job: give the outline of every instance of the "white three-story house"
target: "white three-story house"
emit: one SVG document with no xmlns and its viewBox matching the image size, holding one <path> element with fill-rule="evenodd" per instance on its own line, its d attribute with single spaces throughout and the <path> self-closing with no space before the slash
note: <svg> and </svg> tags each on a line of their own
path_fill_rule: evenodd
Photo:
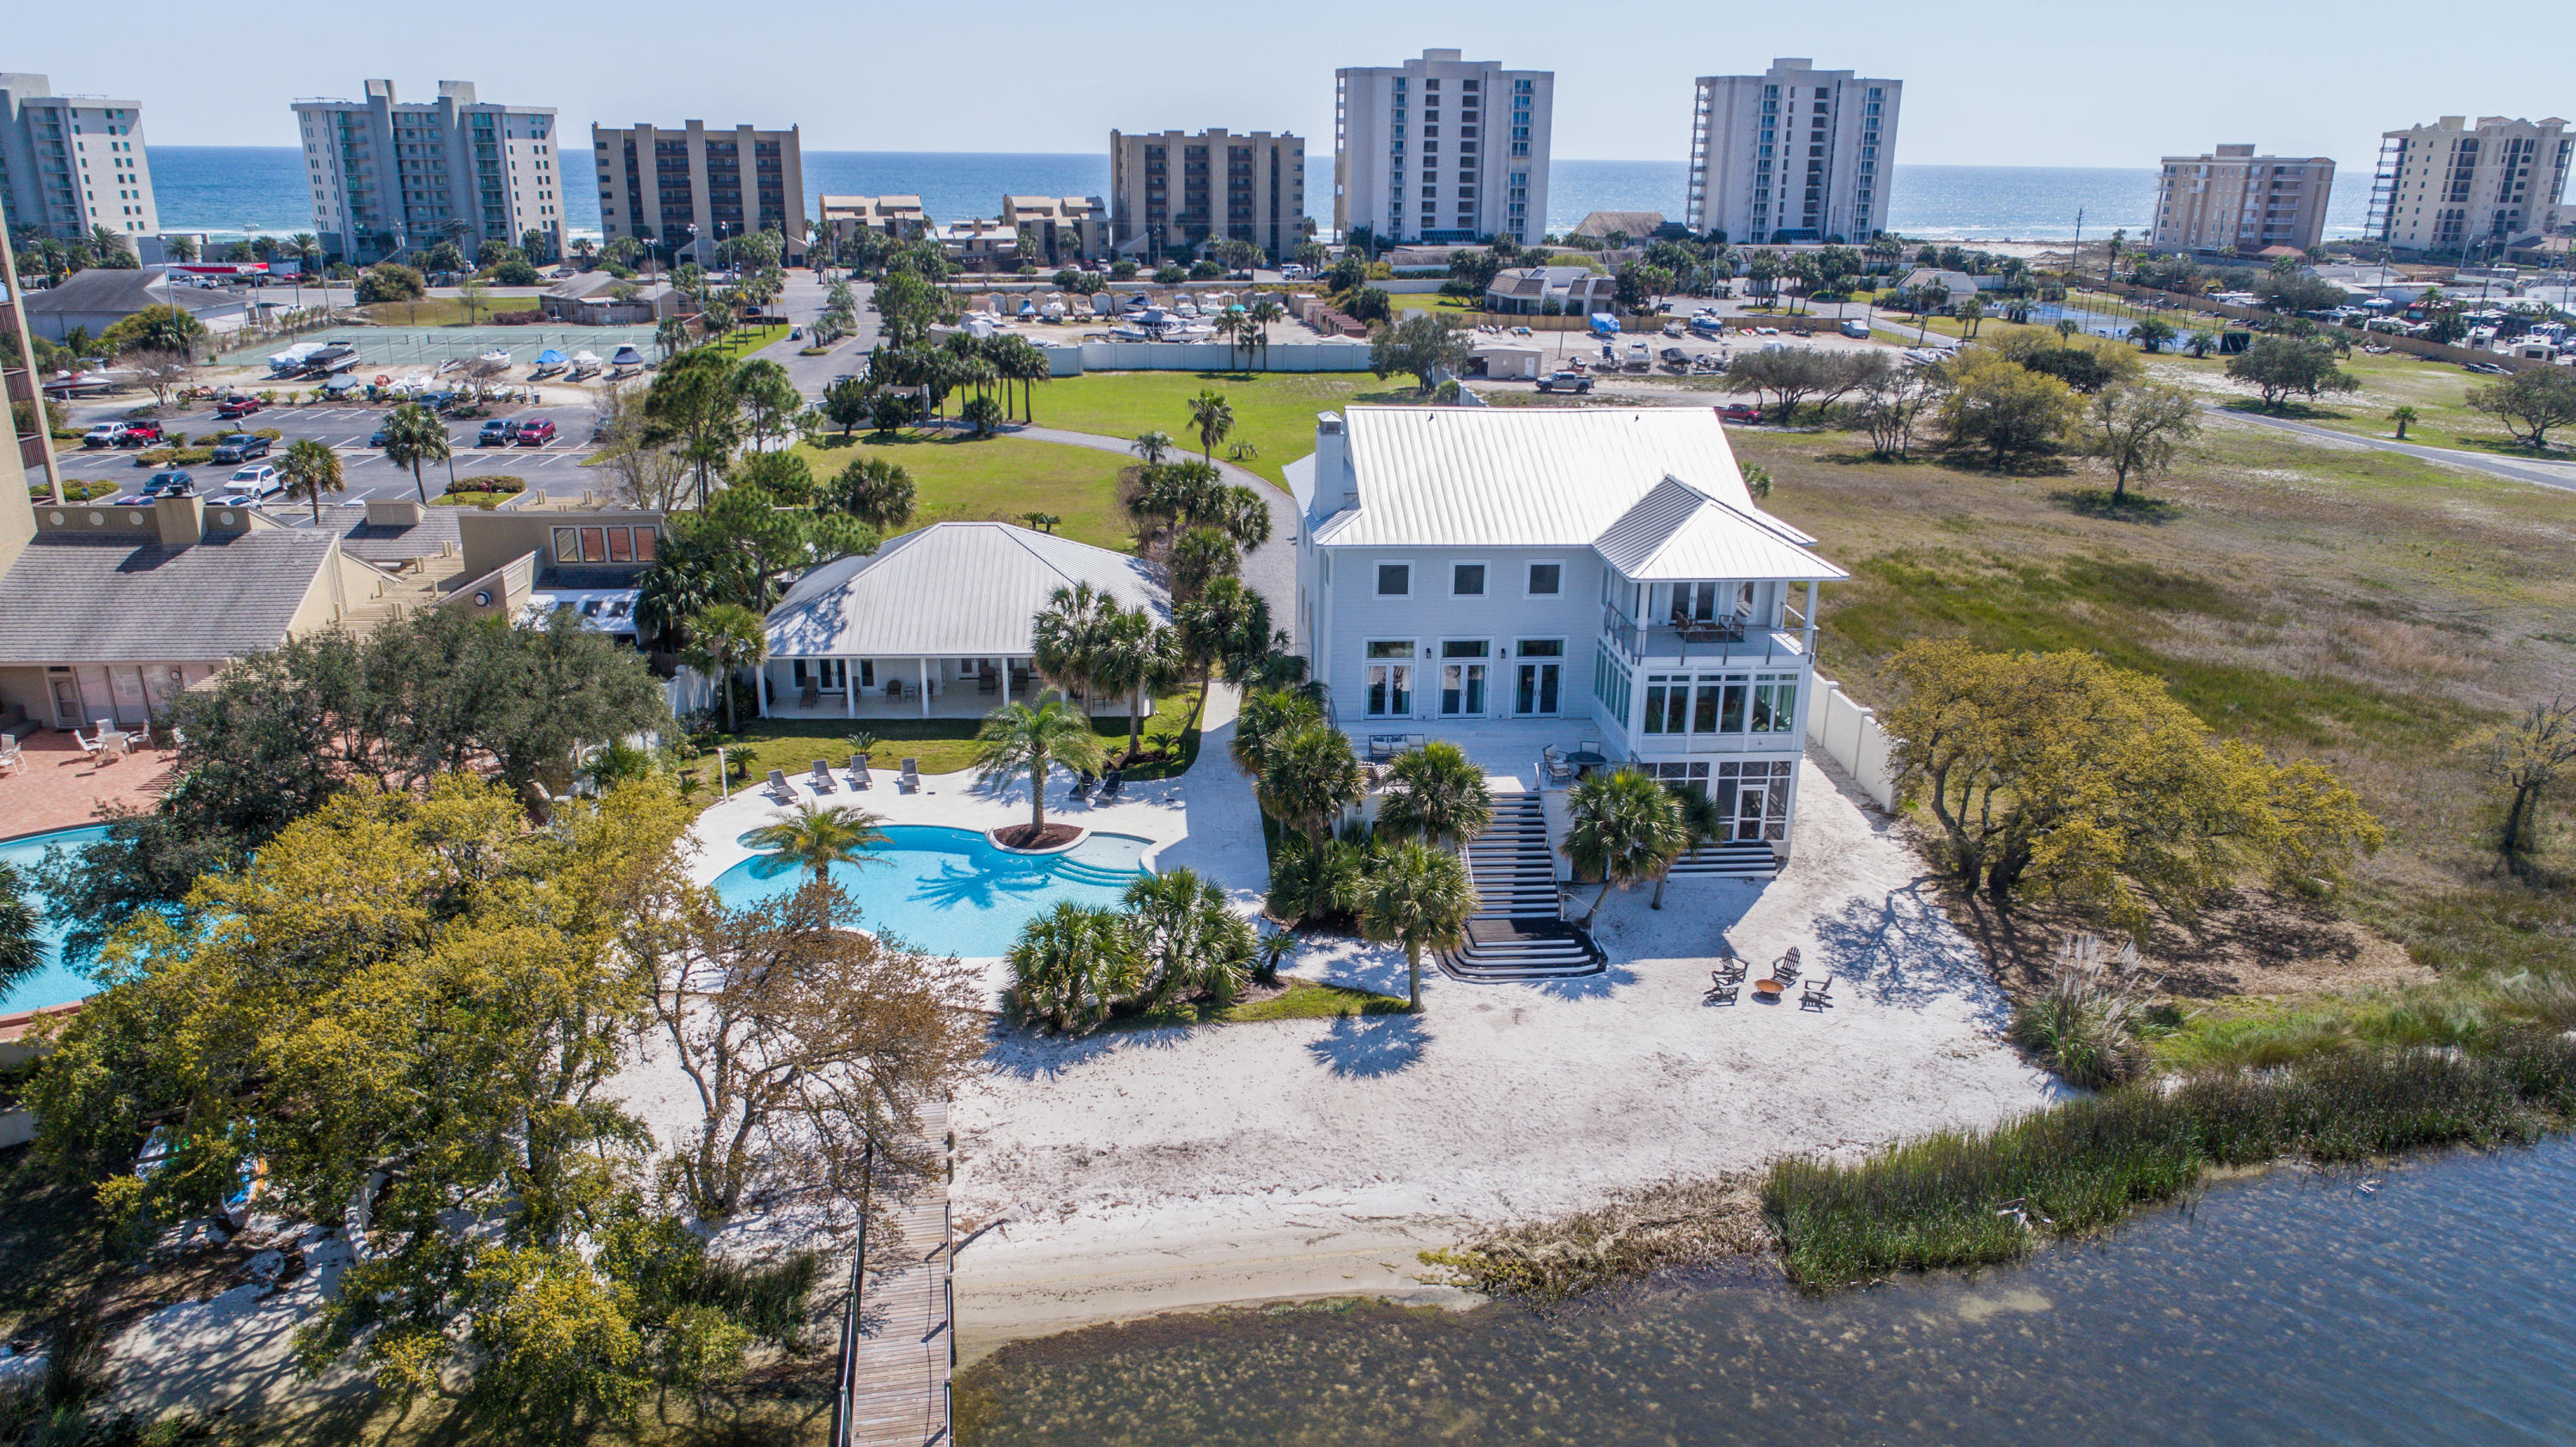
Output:
<svg viewBox="0 0 2576 1447">
<path fill-rule="evenodd" d="M 1289 469 L 1300 507 L 1298 623 L 1314 676 L 1328 686 L 1335 723 L 1355 735 L 1556 718 L 1565 748 L 1596 741 L 1606 758 L 1714 797 L 1729 822 L 1726 853 L 1760 862 L 1750 845 L 1769 846 L 1771 868 L 1787 858 L 1813 669 L 1817 585 L 1849 575 L 1809 550 L 1815 540 L 1753 505 L 1719 420 L 1710 409 L 1356 407 L 1319 417 L 1316 454 Z"/>
</svg>

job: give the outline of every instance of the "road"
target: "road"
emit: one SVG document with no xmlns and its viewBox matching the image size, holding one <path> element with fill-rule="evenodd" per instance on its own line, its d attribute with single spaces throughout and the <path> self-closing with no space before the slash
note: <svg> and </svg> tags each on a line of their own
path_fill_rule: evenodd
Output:
<svg viewBox="0 0 2576 1447">
<path fill-rule="evenodd" d="M 2205 412 L 2266 428 L 2403 455 L 2512 480 L 2576 492 L 2576 464 L 2524 463 L 2477 453 L 2424 446 L 2329 429 L 2289 419 L 2232 409 L 2215 402 L 2202 402 Z"/>
</svg>

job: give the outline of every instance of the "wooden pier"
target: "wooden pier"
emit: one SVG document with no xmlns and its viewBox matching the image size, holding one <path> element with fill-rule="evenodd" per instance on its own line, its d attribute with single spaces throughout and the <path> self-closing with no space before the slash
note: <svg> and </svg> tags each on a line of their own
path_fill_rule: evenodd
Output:
<svg viewBox="0 0 2576 1447">
<path fill-rule="evenodd" d="M 864 1279 L 855 1321 L 844 1324 L 842 1398 L 836 1417 L 835 1447 L 923 1447 L 947 1443 L 952 1435 L 950 1383 L 955 1360 L 951 1259 L 953 1251 L 947 1171 L 896 1213 L 903 1235 L 902 1254 L 912 1264 Z M 947 1100 L 924 1103 L 919 1112 L 924 1135 L 953 1155 Z"/>
</svg>

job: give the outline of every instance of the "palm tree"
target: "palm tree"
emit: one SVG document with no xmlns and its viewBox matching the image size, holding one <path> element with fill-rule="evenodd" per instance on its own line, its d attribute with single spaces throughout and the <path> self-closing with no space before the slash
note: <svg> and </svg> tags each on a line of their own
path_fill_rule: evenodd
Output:
<svg viewBox="0 0 2576 1447">
<path fill-rule="evenodd" d="M 1393 782 L 1402 788 L 1389 790 L 1382 799 L 1379 830 L 1412 835 L 1453 846 L 1479 833 L 1492 822 L 1491 798 L 1482 772 L 1456 744 L 1435 740 L 1396 758 L 1389 769 Z"/>
<path fill-rule="evenodd" d="M 1274 296 L 1264 293 L 1253 302 L 1246 316 L 1252 327 L 1250 335 L 1251 344 L 1258 347 L 1262 360 L 1266 365 L 1270 326 L 1286 317 L 1287 313 L 1284 307 Z"/>
<path fill-rule="evenodd" d="M 1462 941 L 1467 921 L 1479 906 L 1479 898 L 1461 858 L 1413 839 L 1385 851 L 1368 872 L 1361 886 L 1359 917 L 1363 932 L 1370 940 L 1401 944 L 1408 960 L 1408 1009 L 1417 1015 L 1421 1010 L 1421 960 L 1425 949 L 1453 949 Z"/>
<path fill-rule="evenodd" d="M 1143 980 L 1133 931 L 1116 911 L 1067 901 L 1059 902 L 1051 912 L 1030 920 L 1006 955 L 1011 981 L 1006 997 L 1017 1018 L 1038 1021 L 1057 1031 L 1089 1030 L 1104 1021 L 1117 1003 L 1132 996 Z"/>
<path fill-rule="evenodd" d="M 1204 388 L 1187 403 L 1192 426 L 1202 440 L 1205 459 L 1212 464 L 1214 446 L 1223 440 L 1233 427 L 1234 415 L 1225 396 Z"/>
<path fill-rule="evenodd" d="M 1032 798 L 1031 839 L 1042 835 L 1045 827 L 1045 793 L 1050 762 L 1060 762 L 1074 769 L 1099 770 L 1105 754 L 1087 716 L 1060 693 L 1044 698 L 1035 706 L 1014 702 L 1006 703 L 986 716 L 976 738 L 976 762 L 980 779 L 1001 780 L 1025 770 L 1030 778 Z"/>
<path fill-rule="evenodd" d="M 1183 992 L 1201 992 L 1221 1003 L 1230 1002 L 1243 988 L 1259 943 L 1250 923 L 1230 908 L 1223 890 L 1185 867 L 1142 877 L 1127 887 L 1122 897 L 1146 975 L 1144 993 L 1149 1003 L 1160 1004 Z"/>
<path fill-rule="evenodd" d="M 1672 788 L 1672 792 L 1687 841 L 1684 848 L 1655 873 L 1655 889 L 1649 907 L 1659 910 L 1672 864 L 1677 863 L 1681 856 L 1724 837 L 1730 822 L 1711 797 L 1699 789 Z"/>
<path fill-rule="evenodd" d="M 1579 869 L 1599 874 L 1603 886 L 1581 922 L 1588 926 L 1611 887 L 1626 889 L 1639 880 L 1657 876 L 1690 842 L 1672 793 L 1654 779 L 1636 769 L 1622 769 L 1614 773 L 1593 775 L 1577 783 L 1568 795 L 1570 823 L 1562 848 Z"/>
<path fill-rule="evenodd" d="M 428 408 L 418 403 L 407 403 L 392 410 L 386 417 L 384 455 L 399 466 L 409 466 L 415 475 L 416 489 L 422 502 L 428 502 L 421 468 L 425 462 L 447 460 L 452 456 L 449 436 L 443 422 Z"/>
<path fill-rule="evenodd" d="M 1342 812 L 1364 795 L 1363 775 L 1347 735 L 1319 720 L 1271 742 L 1256 785 L 1256 797 L 1264 809 L 1286 826 L 1299 830 L 1320 854 Z"/>
<path fill-rule="evenodd" d="M 1127 759 L 1132 761 L 1140 749 L 1142 700 L 1150 694 L 1159 694 L 1178 680 L 1181 670 L 1171 630 L 1156 625 L 1150 612 L 1140 608 L 1118 612 L 1112 625 L 1104 631 L 1092 656 L 1092 678 L 1098 687 L 1127 695 L 1130 703 Z"/>
<path fill-rule="evenodd" d="M 736 713 L 733 687 L 735 671 L 744 666 L 757 667 L 766 657 L 765 619 L 756 611 L 738 604 L 718 603 L 690 615 L 686 621 L 688 641 L 680 660 L 714 680 L 724 697 L 727 733 L 735 731 Z"/>
<path fill-rule="evenodd" d="M 1266 600 L 1230 575 L 1209 580 L 1196 596 L 1177 607 L 1174 628 L 1181 664 L 1199 683 L 1196 699 L 1183 731 L 1185 735 L 1200 719 L 1218 666 L 1266 651 L 1271 639 L 1271 624 Z"/>
<path fill-rule="evenodd" d="M 45 967 L 46 957 L 39 910 L 29 901 L 27 883 L 14 865 L 0 864 L 0 998 Z"/>
<path fill-rule="evenodd" d="M 2407 426 L 2419 418 L 2418 410 L 2411 406 L 2401 405 L 2388 413 L 2388 419 L 2396 423 L 2396 440 L 2402 441 L 2406 440 Z"/>
<path fill-rule="evenodd" d="M 1323 720 L 1320 701 L 1311 693 L 1301 689 L 1273 688 L 1247 694 L 1241 701 L 1230 753 L 1238 769 L 1257 781 L 1267 773 L 1280 742 Z"/>
<path fill-rule="evenodd" d="M 655 339 L 657 349 L 666 361 L 688 346 L 688 330 L 686 322 L 681 318 L 675 316 L 663 318 L 656 326 Z"/>
<path fill-rule="evenodd" d="M 315 525 L 320 525 L 319 504 L 325 494 L 338 491 L 343 485 L 343 470 L 339 457 L 326 443 L 309 438 L 292 441 L 281 460 L 280 471 L 286 495 L 291 499 L 302 499 L 310 501 Z"/>
<path fill-rule="evenodd" d="M 833 865 L 846 863 L 855 866 L 864 863 L 869 850 L 886 842 L 882 817 L 851 805 L 826 806 L 801 801 L 791 815 L 748 832 L 741 841 L 759 852 L 810 871 L 816 884 L 827 882 Z"/>
<path fill-rule="evenodd" d="M 1036 670 L 1068 695 L 1080 694 L 1087 700 L 1100 686 L 1097 679 L 1100 660 L 1125 611 L 1114 597 L 1086 581 L 1056 591 L 1033 622 L 1032 663 Z"/>
<path fill-rule="evenodd" d="M 1160 466 L 1175 444 L 1173 439 L 1167 434 L 1158 430 L 1138 435 L 1131 444 L 1130 450 L 1137 454 L 1148 466 Z"/>
<path fill-rule="evenodd" d="M 915 511 L 917 489 L 906 468 L 882 456 L 864 456 L 852 461 L 835 479 L 827 491 L 827 504 L 867 523 L 885 536 L 901 531 Z"/>
</svg>

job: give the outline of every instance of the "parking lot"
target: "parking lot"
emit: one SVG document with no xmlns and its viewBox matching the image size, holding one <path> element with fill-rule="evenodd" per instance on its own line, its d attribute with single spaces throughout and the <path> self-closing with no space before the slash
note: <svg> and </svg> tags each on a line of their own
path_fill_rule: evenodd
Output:
<svg viewBox="0 0 2576 1447">
<path fill-rule="evenodd" d="M 597 450 L 590 441 L 594 410 L 588 401 L 551 400 L 535 405 L 492 405 L 488 417 L 448 421 L 454 475 L 460 480 L 492 473 L 524 477 L 531 490 L 565 496 L 606 487 L 606 479 L 583 465 Z M 368 441 L 391 408 L 385 405 L 271 407 L 236 422 L 219 421 L 209 409 L 180 415 L 164 425 L 191 434 L 276 429 L 282 434 L 265 461 L 276 463 L 288 442 L 307 438 L 322 441 L 340 456 L 347 488 L 325 501 L 356 501 L 372 496 L 415 495 L 411 469 L 394 465 Z M 151 471 L 136 464 L 136 449 L 90 449 L 64 442 L 58 450 L 67 481 L 106 480 L 140 485 Z M 558 430 L 546 446 L 476 446 L 484 420 L 538 417 L 551 418 Z M 234 469 L 230 463 L 189 466 L 201 492 L 216 492 Z M 79 418 L 82 426 L 124 415 L 131 404 L 86 408 Z M 446 489 L 449 464 L 425 465 L 421 478 L 433 495 Z"/>
</svg>

